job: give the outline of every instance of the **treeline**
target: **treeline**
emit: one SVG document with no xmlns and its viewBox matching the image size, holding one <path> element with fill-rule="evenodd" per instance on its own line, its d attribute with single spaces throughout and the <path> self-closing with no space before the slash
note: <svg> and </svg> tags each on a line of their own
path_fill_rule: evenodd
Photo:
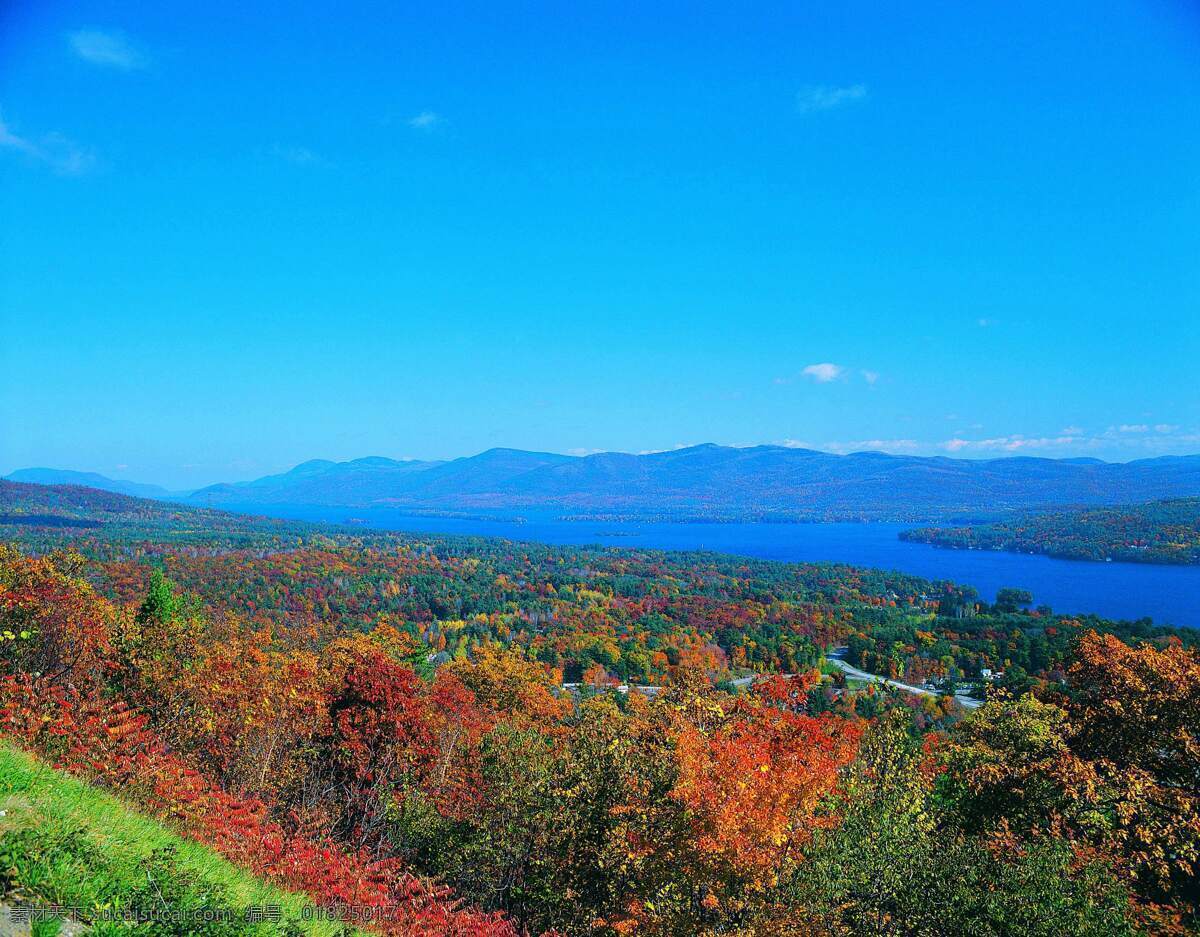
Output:
<svg viewBox="0 0 1200 937">
<path fill-rule="evenodd" d="M 1012 519 L 986 524 L 957 527 L 927 527 L 901 532 L 901 539 L 957 549 L 987 549 L 1040 554 L 1078 560 L 1138 562 L 1168 564 L 1200 564 L 1200 498 L 1181 498 L 1128 506 L 1094 508 L 1043 513 L 1026 513 Z"/>
</svg>

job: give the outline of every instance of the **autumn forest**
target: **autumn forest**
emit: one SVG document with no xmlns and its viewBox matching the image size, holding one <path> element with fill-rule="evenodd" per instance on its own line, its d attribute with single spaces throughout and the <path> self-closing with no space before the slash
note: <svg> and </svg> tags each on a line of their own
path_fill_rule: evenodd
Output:
<svg viewBox="0 0 1200 937">
<path fill-rule="evenodd" d="M 988 604 L 968 587 L 843 566 L 781 564 L 708 554 L 565 548 L 487 539 L 421 537 L 248 519 L 91 491 L 4 483 L 8 544 L 0 554 L 0 727 L 4 740 L 259 877 L 328 911 L 333 927 L 391 934 L 1182 934 L 1195 932 L 1200 811 L 1196 790 L 1200 665 L 1195 632 L 1029 610 L 1015 590 Z M 27 870 L 51 844 L 0 820 L 0 872 L 6 892 L 49 905 L 74 903 Z M 252 924 L 230 895 L 228 913 L 199 928 L 193 917 L 170 933 L 294 933 L 309 926 L 299 912 Z M 827 659 L 837 649 L 865 672 L 936 688 L 923 696 L 847 676 Z"/>
</svg>

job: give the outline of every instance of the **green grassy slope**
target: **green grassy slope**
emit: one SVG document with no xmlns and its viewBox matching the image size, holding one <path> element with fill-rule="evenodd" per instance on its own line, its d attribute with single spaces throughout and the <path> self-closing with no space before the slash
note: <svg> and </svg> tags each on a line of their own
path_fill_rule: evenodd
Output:
<svg viewBox="0 0 1200 937">
<path fill-rule="evenodd" d="M 281 891 L 233 865 L 208 848 L 178 836 L 158 822 L 138 814 L 120 800 L 41 763 L 28 754 L 0 742 L 0 899 L 6 907 L 78 907 L 89 934 L 201 935 L 219 937 L 226 935 L 337 935 L 346 932 L 336 923 L 305 920 L 313 908 L 306 898 Z M 249 921 L 247 908 L 279 908 L 279 921 Z M 53 921 L 32 925 L 34 937 L 59 933 L 60 923 Z M 158 919 L 140 922 L 119 919 L 129 912 L 153 912 Z M 0 932 L 7 923 L 7 909 L 0 913 Z M 227 915 L 225 920 L 204 921 L 215 913 Z M 63 934 L 76 932 L 75 927 L 61 927 Z"/>
</svg>

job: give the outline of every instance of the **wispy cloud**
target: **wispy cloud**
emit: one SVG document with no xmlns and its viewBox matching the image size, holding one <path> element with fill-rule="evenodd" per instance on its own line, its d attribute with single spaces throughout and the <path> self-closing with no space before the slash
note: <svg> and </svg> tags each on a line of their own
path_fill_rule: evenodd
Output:
<svg viewBox="0 0 1200 937">
<path fill-rule="evenodd" d="M 853 452 L 878 451 L 893 453 L 912 453 L 922 449 L 921 443 L 913 439 L 902 438 L 900 439 L 873 439 L 849 441 L 833 441 L 825 443 L 821 448 L 834 453 L 845 454 Z"/>
<path fill-rule="evenodd" d="M 571 456 L 582 457 L 600 453 L 605 450 L 599 448 L 577 447 L 566 449 L 566 454 Z"/>
<path fill-rule="evenodd" d="M 955 437 L 938 444 L 938 448 L 952 453 L 989 452 L 1005 453 L 1034 452 L 1040 451 L 1049 454 L 1065 451 L 1083 452 L 1099 450 L 1121 450 L 1153 454 L 1180 450 L 1200 443 L 1200 433 L 1193 431 L 1181 431 L 1181 426 L 1163 423 L 1152 427 L 1141 424 L 1122 424 L 1108 427 L 1103 433 L 1087 435 L 1081 427 L 1067 426 L 1056 436 L 1043 436 L 1016 434 L 978 439 Z"/>
<path fill-rule="evenodd" d="M 881 376 L 879 372 L 869 369 L 855 369 L 851 367 L 830 362 L 821 362 L 807 365 L 795 374 L 775 377 L 772 382 L 776 385 L 789 385 L 802 380 L 807 380 L 822 384 L 859 378 L 869 385 L 875 385 Z"/>
<path fill-rule="evenodd" d="M 296 165 L 322 165 L 326 162 L 322 157 L 307 147 L 293 145 L 275 144 L 270 151 L 273 156 Z"/>
<path fill-rule="evenodd" d="M 7 150 L 21 155 L 31 162 L 45 166 L 62 175 L 80 175 L 92 169 L 96 162 L 94 154 L 60 134 L 55 132 L 44 134 L 35 140 L 15 133 L 0 115 L 0 149 Z"/>
<path fill-rule="evenodd" d="M 1089 441 L 1080 436 L 1067 434 L 1051 437 L 1032 437 L 1016 434 L 985 439 L 973 440 L 956 437 L 942 442 L 939 447 L 951 453 L 975 451 L 1012 453 L 1027 450 L 1048 450 L 1068 447 L 1087 448 Z"/>
<path fill-rule="evenodd" d="M 844 367 L 833 363 L 825 362 L 807 365 L 802 369 L 801 374 L 819 383 L 826 383 L 834 381 L 846 371 Z"/>
<path fill-rule="evenodd" d="M 431 131 L 444 123 L 444 118 L 435 112 L 431 111 L 424 111 L 414 116 L 407 121 L 408 126 L 413 129 L 427 132 Z"/>
<path fill-rule="evenodd" d="M 142 69 L 148 65 L 149 59 L 143 50 L 135 44 L 121 30 L 104 30 L 88 28 L 69 32 L 67 38 L 72 49 L 78 57 L 92 64 L 127 71 Z"/>
<path fill-rule="evenodd" d="M 666 448 L 654 449 L 646 449 L 638 451 L 636 455 L 647 455 L 671 452 L 693 447 L 697 443 L 677 443 L 672 446 Z"/>
<path fill-rule="evenodd" d="M 13 133 L 7 126 L 2 117 L 0 117 L 0 147 L 24 153 L 34 157 L 38 151 L 36 146 L 28 140 Z"/>
<path fill-rule="evenodd" d="M 806 115 L 830 110 L 847 105 L 864 101 L 869 96 L 866 84 L 858 83 L 849 86 L 809 85 L 799 91 L 796 98 L 796 106 L 799 113 Z"/>
</svg>

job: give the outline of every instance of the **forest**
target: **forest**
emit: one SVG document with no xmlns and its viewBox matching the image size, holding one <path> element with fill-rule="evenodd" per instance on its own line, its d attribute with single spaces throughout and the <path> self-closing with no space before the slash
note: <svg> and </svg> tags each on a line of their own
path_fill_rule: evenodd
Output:
<svg viewBox="0 0 1200 937">
<path fill-rule="evenodd" d="M 955 549 L 984 549 L 1043 554 L 1067 559 L 1193 565 L 1200 564 L 1200 498 L 1175 498 L 1128 506 L 1079 508 L 1073 510 L 1020 514 L 1014 518 L 976 525 L 949 527 L 924 527 L 902 532 L 900 538 Z"/>
<path fill-rule="evenodd" d="M 1198 932 L 1200 658 L 1193 631 L 1054 614 L 1014 588 L 985 603 L 970 587 L 849 566 L 784 564 L 707 554 L 559 547 L 485 539 L 402 535 L 239 518 L 95 492 L 18 486 L 3 490 L 0 559 L 0 732 L 4 740 L 276 887 L 329 911 L 345 933 L 512 935 L 1186 934 Z M 73 896 L 50 887 L 37 837 L 0 821 L 0 884 L 5 894 L 65 906 Z M 987 702 L 969 714 L 950 695 L 919 697 L 845 680 L 824 659 L 839 647 L 860 668 L 909 681 L 971 686 Z M 127 925 L 113 933 L 296 933 L 307 925 L 290 916 L 282 922 Z M 46 515 L 90 522 L 86 527 L 43 522 Z"/>
</svg>

